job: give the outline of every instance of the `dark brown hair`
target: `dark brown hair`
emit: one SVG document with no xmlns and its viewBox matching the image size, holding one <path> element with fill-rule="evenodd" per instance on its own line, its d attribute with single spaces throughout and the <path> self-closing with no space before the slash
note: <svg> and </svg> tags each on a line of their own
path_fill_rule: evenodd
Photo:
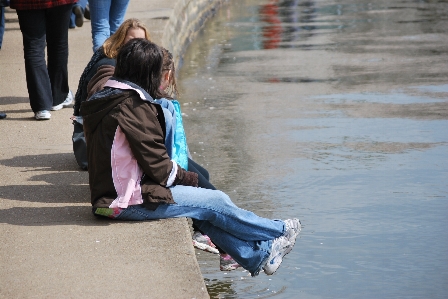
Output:
<svg viewBox="0 0 448 299">
<path fill-rule="evenodd" d="M 162 52 L 159 46 L 152 42 L 141 38 L 135 38 L 126 43 L 118 52 L 114 76 L 115 77 L 135 83 L 149 93 L 149 95 L 155 99 L 163 97 L 163 93 L 159 89 L 161 81 L 161 77 L 163 58 Z"/>
</svg>

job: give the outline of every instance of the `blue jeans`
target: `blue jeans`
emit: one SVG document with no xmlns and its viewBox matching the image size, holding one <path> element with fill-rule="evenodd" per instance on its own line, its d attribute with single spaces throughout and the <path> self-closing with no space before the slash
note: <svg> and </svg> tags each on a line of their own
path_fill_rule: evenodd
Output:
<svg viewBox="0 0 448 299">
<path fill-rule="evenodd" d="M 108 38 L 116 31 L 123 22 L 129 1 L 130 0 L 90 0 L 89 3 L 91 19 L 92 36 L 93 46 L 94 53 L 104 42 Z"/>
<path fill-rule="evenodd" d="M 170 188 L 174 199 L 176 203 L 160 205 L 155 211 L 147 209 L 142 205 L 134 205 L 124 209 L 114 218 L 118 220 L 128 220 L 137 221 L 184 217 L 192 218 L 195 224 L 199 229 L 210 237 L 212 241 L 230 255 L 244 268 L 254 276 L 258 274 L 270 254 L 273 239 L 283 235 L 286 226 L 282 220 L 272 220 L 260 217 L 249 211 L 237 207 L 226 194 L 218 190 L 214 190 L 178 185 Z"/>
</svg>

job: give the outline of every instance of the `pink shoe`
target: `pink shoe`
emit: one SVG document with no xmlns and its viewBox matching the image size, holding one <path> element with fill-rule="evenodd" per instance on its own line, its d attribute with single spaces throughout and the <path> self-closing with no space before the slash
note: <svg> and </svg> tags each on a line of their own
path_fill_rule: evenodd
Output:
<svg viewBox="0 0 448 299">
<path fill-rule="evenodd" d="M 193 242 L 193 246 L 198 249 L 217 254 L 219 253 L 218 249 L 216 247 L 207 235 L 204 235 L 197 231 L 193 234 L 192 238 Z"/>
<path fill-rule="evenodd" d="M 220 270 L 223 271 L 231 271 L 241 267 L 230 255 L 221 253 L 220 256 Z"/>
</svg>

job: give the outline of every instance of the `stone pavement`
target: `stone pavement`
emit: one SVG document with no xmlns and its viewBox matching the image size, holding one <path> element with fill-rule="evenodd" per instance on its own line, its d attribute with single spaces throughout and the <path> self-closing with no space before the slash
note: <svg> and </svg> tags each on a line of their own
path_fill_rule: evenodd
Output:
<svg viewBox="0 0 448 299">
<path fill-rule="evenodd" d="M 0 121 L 0 298 L 209 298 L 192 246 L 190 228 L 186 218 L 147 222 L 119 222 L 97 219 L 91 214 L 87 172 L 80 170 L 75 160 L 72 150 L 71 136 L 73 128 L 70 119 L 72 107 L 52 112 L 51 121 L 35 121 L 29 105 L 24 69 L 22 38 L 15 11 L 8 8 L 6 12 L 6 30 L 0 55 L 0 112 L 7 112 L 7 118 Z M 220 2 L 209 0 L 184 1 L 180 0 L 131 0 L 126 17 L 140 18 L 150 29 L 152 40 L 172 50 L 176 58 L 180 55 L 205 19 L 211 15 Z M 69 30 L 69 82 L 71 90 L 75 93 L 80 75 L 92 55 L 90 27 L 90 22 L 86 20 L 83 27 Z"/>
</svg>

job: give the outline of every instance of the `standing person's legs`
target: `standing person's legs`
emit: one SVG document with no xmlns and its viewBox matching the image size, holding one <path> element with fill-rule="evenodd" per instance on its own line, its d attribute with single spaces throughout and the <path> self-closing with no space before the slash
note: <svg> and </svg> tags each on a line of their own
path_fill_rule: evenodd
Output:
<svg viewBox="0 0 448 299">
<path fill-rule="evenodd" d="M 49 79 L 47 67 L 45 59 L 46 33 L 46 23 L 45 10 L 16 10 L 18 17 L 21 33 L 22 31 L 24 54 L 26 79 L 31 108 L 35 112 L 45 110 L 50 110 L 53 102 L 50 79 Z M 67 20 L 66 26 L 69 24 Z"/>
<path fill-rule="evenodd" d="M 111 4 L 112 0 L 90 0 L 89 3 L 91 22 L 91 27 L 93 47 L 94 52 L 99 48 L 110 35 L 111 29 L 110 31 L 109 19 Z"/>
<path fill-rule="evenodd" d="M 68 78 L 68 72 L 67 68 L 68 62 L 68 25 L 73 5 L 69 4 L 54 7 L 46 10 L 46 20 L 47 32 L 46 37 L 47 45 L 48 73 L 51 84 L 53 99 L 52 107 L 61 104 L 65 99 L 69 93 Z"/>
<path fill-rule="evenodd" d="M 109 17 L 110 33 L 110 35 L 114 34 L 121 24 L 123 23 L 126 12 L 129 2 L 129 0 L 112 0 Z"/>
<path fill-rule="evenodd" d="M 186 186 L 175 186 L 170 189 L 177 204 L 161 205 L 154 211 L 146 209 L 143 205 L 131 206 L 121 211 L 115 218 L 122 220 L 146 220 L 183 217 L 188 217 L 197 220 L 201 230 L 208 234 L 221 248 L 227 252 L 242 266 L 254 275 L 258 274 L 264 261 L 268 258 L 271 250 L 272 240 L 281 236 L 285 231 L 285 222 L 278 220 L 272 220 L 260 217 L 251 212 L 237 207 L 226 194 L 217 190 L 211 190 Z"/>
</svg>

